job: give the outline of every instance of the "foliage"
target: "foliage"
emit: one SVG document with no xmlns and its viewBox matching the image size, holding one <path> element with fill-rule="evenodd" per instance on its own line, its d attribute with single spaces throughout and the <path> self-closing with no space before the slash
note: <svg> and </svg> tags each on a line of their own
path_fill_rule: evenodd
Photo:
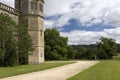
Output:
<svg viewBox="0 0 120 80">
<path fill-rule="evenodd" d="M 79 46 L 76 50 L 76 53 L 75 58 L 78 59 L 85 59 L 84 56 L 84 55 L 86 52 L 85 53 L 86 49 L 84 48 Z"/>
<path fill-rule="evenodd" d="M 94 48 L 90 48 L 86 47 L 88 48 L 81 46 L 79 46 L 76 50 L 75 60 L 76 59 L 96 59 L 96 49 Z"/>
<path fill-rule="evenodd" d="M 27 64 L 28 62 L 28 53 L 33 50 L 32 45 L 32 41 L 29 35 L 27 26 L 22 24 L 17 26 L 13 20 L 6 14 L 2 14 L 1 12 L 0 17 L 0 66 L 12 66 L 16 64 Z"/>
<path fill-rule="evenodd" d="M 97 43 L 98 53 L 98 58 L 101 59 L 111 59 L 116 52 L 116 45 L 115 40 L 111 38 L 107 38 L 101 37 L 100 42 Z"/>
<path fill-rule="evenodd" d="M 19 63 L 22 64 L 28 64 L 28 55 L 30 54 L 27 54 L 34 50 L 32 46 L 33 44 L 32 45 L 32 40 L 28 32 L 28 28 L 27 25 L 23 24 L 19 24 L 21 25 L 18 25 L 18 55 Z"/>
<path fill-rule="evenodd" d="M 115 40 L 111 38 L 107 38 L 101 37 L 100 42 L 95 43 L 97 44 L 85 45 L 79 45 L 77 46 L 73 45 L 73 46 L 76 51 L 76 52 L 75 55 L 76 53 L 75 58 L 78 59 L 111 59 L 115 54 L 116 56 L 116 49 L 117 51 L 116 46 Z"/>
<path fill-rule="evenodd" d="M 71 59 L 75 59 L 73 58 L 78 59 L 111 59 L 116 52 L 116 45 L 115 40 L 111 38 L 107 38 L 101 37 L 100 42 L 97 42 L 96 45 L 91 45 L 87 46 L 85 45 L 80 45 L 76 47 L 77 46 L 68 46 L 67 42 L 68 40 L 67 38 L 61 37 L 59 31 L 58 33 L 57 29 L 53 28 L 54 29 L 46 29 L 45 34 L 45 56 L 46 60 L 58 60 Z"/>
<path fill-rule="evenodd" d="M 117 49 L 117 53 L 120 53 L 120 44 L 116 44 Z"/>
<path fill-rule="evenodd" d="M 74 51 L 72 47 L 73 46 L 68 46 L 68 39 L 69 38 L 60 36 L 59 30 L 58 32 L 56 28 L 51 28 L 53 29 L 46 29 L 45 32 L 45 59 L 48 60 L 58 60 L 73 59 L 74 57 Z"/>
<path fill-rule="evenodd" d="M 15 40 L 16 36 L 15 37 L 16 33 L 16 25 L 14 21 L 7 15 L 3 14 L 0 14 L 0 66 L 3 66 L 1 65 L 6 66 L 14 66 L 12 65 L 16 64 L 16 57 L 17 53 L 16 55 L 17 50 L 16 47 L 17 49 L 16 44 L 16 38 Z"/>
<path fill-rule="evenodd" d="M 70 59 L 74 59 L 75 57 L 75 51 L 73 47 L 71 46 L 67 46 L 68 53 L 67 54 L 67 58 Z"/>
</svg>

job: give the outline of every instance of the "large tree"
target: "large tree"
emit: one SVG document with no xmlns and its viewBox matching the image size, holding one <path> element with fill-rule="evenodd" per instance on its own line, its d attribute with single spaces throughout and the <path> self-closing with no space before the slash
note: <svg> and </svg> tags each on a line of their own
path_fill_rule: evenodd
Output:
<svg viewBox="0 0 120 80">
<path fill-rule="evenodd" d="M 110 38 L 101 37 L 100 42 L 97 43 L 98 53 L 98 58 L 101 59 L 111 59 L 116 52 L 116 44 L 114 39 Z"/>
<path fill-rule="evenodd" d="M 17 54 L 17 52 L 16 54 L 17 50 L 16 43 L 17 43 L 16 38 L 16 25 L 14 21 L 7 15 L 3 14 L 0 14 L 0 65 L 8 66 L 12 66 L 12 65 L 16 64 L 17 56 L 16 58 Z"/>
<path fill-rule="evenodd" d="M 32 45 L 32 41 L 30 35 L 29 37 L 28 28 L 27 26 L 23 24 L 17 25 L 16 24 L 7 14 L 0 14 L 0 66 L 12 66 L 16 64 L 27 64 L 28 62 L 28 53 L 31 51 L 33 51 Z"/>
<path fill-rule="evenodd" d="M 74 54 L 73 56 L 74 53 L 73 48 L 70 46 L 68 46 L 68 39 L 69 38 L 60 36 L 59 30 L 58 32 L 56 28 L 51 28 L 53 29 L 46 29 L 45 32 L 45 59 L 48 60 L 62 60 L 67 59 L 74 58 Z"/>
</svg>

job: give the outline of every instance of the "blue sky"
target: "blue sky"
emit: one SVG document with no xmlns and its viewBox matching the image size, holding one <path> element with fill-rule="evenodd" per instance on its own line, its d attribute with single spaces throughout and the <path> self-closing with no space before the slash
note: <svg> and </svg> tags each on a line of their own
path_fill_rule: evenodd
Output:
<svg viewBox="0 0 120 80">
<path fill-rule="evenodd" d="M 119 3 L 120 5 L 120 0 L 45 0 L 44 12 L 45 18 L 45 26 L 44 24 L 45 29 L 48 28 L 57 28 L 60 32 L 61 36 L 68 37 L 69 42 L 67 43 L 76 45 L 81 44 L 92 44 L 97 42 L 101 36 L 105 37 L 112 38 L 116 39 L 116 42 L 119 43 L 120 43 L 120 8 Z M 14 0 L 2 0 L 0 1 L 11 6 L 13 6 Z"/>
<path fill-rule="evenodd" d="M 65 28 L 59 31 L 66 32 L 71 32 L 73 30 L 77 30 L 75 29 L 79 30 L 92 31 L 101 31 L 105 29 L 114 29 L 116 27 L 109 25 L 104 25 L 103 23 L 99 23 L 89 26 L 90 27 L 83 26 L 79 24 L 78 24 L 77 20 L 73 19 L 69 20 L 69 22 L 70 24 L 63 26 Z"/>
</svg>

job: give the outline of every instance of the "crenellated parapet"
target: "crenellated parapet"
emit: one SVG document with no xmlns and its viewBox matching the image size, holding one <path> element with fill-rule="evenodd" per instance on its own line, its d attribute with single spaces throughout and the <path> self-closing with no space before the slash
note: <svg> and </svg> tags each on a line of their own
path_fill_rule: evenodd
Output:
<svg viewBox="0 0 120 80">
<path fill-rule="evenodd" d="M 0 3 L 0 9 L 7 12 L 18 16 L 19 14 L 20 16 L 20 11 L 16 9 L 2 3 Z"/>
</svg>

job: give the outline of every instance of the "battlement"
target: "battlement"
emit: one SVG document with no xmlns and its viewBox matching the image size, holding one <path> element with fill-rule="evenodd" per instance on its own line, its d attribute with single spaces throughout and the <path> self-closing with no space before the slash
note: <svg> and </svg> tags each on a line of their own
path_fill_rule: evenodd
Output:
<svg viewBox="0 0 120 80">
<path fill-rule="evenodd" d="M 2 3 L 0 3 L 0 9 L 12 14 L 16 15 L 20 15 L 20 11 L 16 9 Z"/>
</svg>

